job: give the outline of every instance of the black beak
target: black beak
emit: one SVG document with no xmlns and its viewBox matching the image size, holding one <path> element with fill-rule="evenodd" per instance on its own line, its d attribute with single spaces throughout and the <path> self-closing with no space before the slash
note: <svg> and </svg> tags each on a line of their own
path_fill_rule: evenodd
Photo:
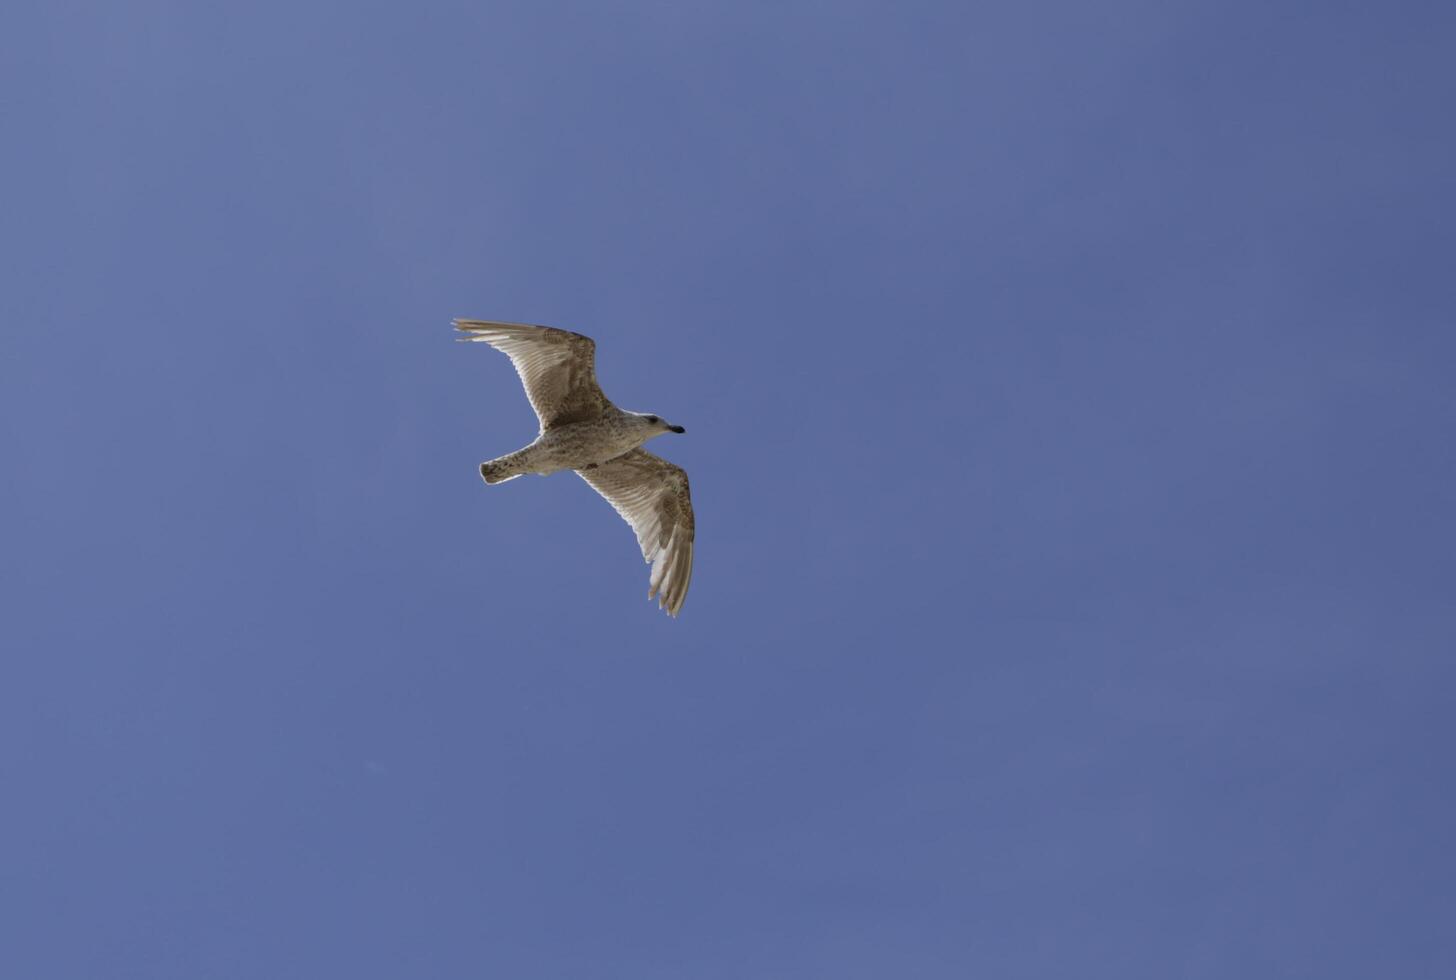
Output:
<svg viewBox="0 0 1456 980">
<path fill-rule="evenodd" d="M 669 430 L 675 433 L 680 434 L 685 433 L 685 428 L 681 426 L 669 426 Z"/>
</svg>

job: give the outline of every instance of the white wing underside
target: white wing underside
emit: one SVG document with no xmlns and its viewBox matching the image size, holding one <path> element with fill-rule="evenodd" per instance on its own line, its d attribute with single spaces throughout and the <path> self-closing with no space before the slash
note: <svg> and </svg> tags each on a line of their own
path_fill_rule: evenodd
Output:
<svg viewBox="0 0 1456 980">
<path fill-rule="evenodd" d="M 465 335 L 460 340 L 485 342 L 509 356 L 539 421 L 542 432 L 557 426 L 599 418 L 610 404 L 598 385 L 594 368 L 595 343 L 589 337 L 556 328 L 503 322 L 456 319 L 453 324 Z"/>
<path fill-rule="evenodd" d="M 652 564 L 648 597 L 657 597 L 660 607 L 676 618 L 684 602 L 692 576 L 695 527 L 687 475 L 681 468 L 639 448 L 591 469 L 575 471 L 617 510 L 635 532 L 645 560 Z"/>
</svg>

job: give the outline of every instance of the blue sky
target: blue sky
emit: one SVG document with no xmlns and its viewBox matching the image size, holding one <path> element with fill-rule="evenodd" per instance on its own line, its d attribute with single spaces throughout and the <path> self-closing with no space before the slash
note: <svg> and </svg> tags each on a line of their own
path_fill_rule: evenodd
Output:
<svg viewBox="0 0 1456 980">
<path fill-rule="evenodd" d="M 1453 479 L 1456 152 L 1450 6 L 1262 3 L 209 4 L 9 4 L 1 14 L 5 201 L 0 240 L 3 674 L 0 678 L 0 927 L 8 973 L 29 978 L 701 977 L 1448 977 L 1456 959 Z M 630 530 L 572 475 L 483 486 L 475 466 L 530 439 L 535 421 L 503 355 L 450 341 L 452 316 L 541 321 L 594 335 L 607 394 L 688 427 L 654 446 L 691 473 L 699 530 L 694 588 L 677 622 L 656 612 Z"/>
</svg>

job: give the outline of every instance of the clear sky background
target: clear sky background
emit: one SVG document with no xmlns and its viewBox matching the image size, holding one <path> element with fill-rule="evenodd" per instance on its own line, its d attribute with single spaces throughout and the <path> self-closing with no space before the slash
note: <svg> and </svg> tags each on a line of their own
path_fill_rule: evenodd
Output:
<svg viewBox="0 0 1456 980">
<path fill-rule="evenodd" d="M 0 951 L 9 978 L 1052 978 L 1449 977 L 1456 966 L 1456 613 L 1455 16 L 1449 3 L 997 2 L 985 3 L 7 3 L 0 15 L 1 514 Z M 652 447 L 690 471 L 699 527 L 694 587 L 677 622 L 645 601 L 647 574 L 627 525 L 570 473 L 486 488 L 475 467 L 531 439 L 536 423 L 504 355 L 451 341 L 455 315 L 557 324 L 593 335 L 608 396 L 688 427 Z"/>
</svg>

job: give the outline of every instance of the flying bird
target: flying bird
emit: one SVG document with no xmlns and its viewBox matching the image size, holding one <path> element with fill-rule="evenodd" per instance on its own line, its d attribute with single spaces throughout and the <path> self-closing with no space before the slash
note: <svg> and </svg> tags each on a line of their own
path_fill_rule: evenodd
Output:
<svg viewBox="0 0 1456 980">
<path fill-rule="evenodd" d="M 614 508 L 633 529 L 645 559 L 651 566 L 648 598 L 658 597 L 659 606 L 676 618 L 685 600 L 692 574 L 695 525 L 686 471 L 641 448 L 646 441 L 669 432 L 681 434 L 686 430 L 655 415 L 623 411 L 606 398 L 596 380 L 594 364 L 595 342 L 586 336 L 557 328 L 504 322 L 455 319 L 453 325 L 465 335 L 458 340 L 485 342 L 509 356 L 541 425 L 536 439 L 523 449 L 480 464 L 480 474 L 487 484 L 501 483 L 525 474 L 547 475 L 567 468 L 575 471 Z"/>
</svg>

